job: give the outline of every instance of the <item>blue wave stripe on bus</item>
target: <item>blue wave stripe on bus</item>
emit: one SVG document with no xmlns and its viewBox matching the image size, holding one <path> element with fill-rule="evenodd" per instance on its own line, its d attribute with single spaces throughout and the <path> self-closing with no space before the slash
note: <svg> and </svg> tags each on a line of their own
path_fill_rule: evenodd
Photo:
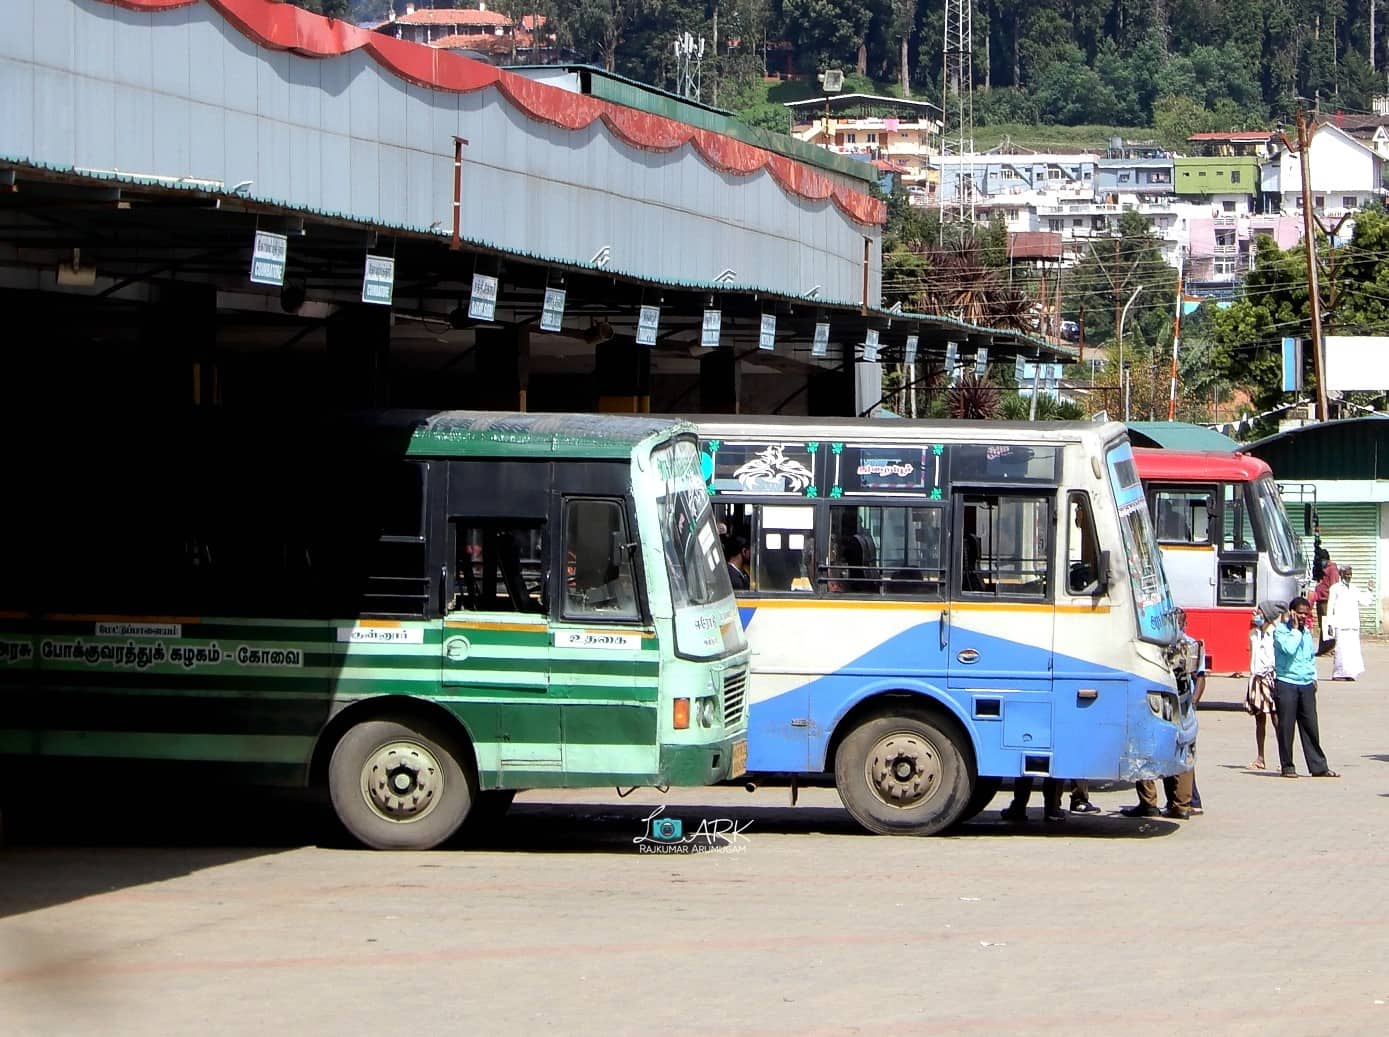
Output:
<svg viewBox="0 0 1389 1037">
<path fill-rule="evenodd" d="M 1090 767 L 1089 760 L 1114 759 L 1125 750 L 1130 674 L 1095 662 L 1051 651 L 1050 645 L 1035 645 L 955 627 L 956 640 L 950 651 L 940 649 L 938 620 L 915 625 L 862 653 L 834 673 L 807 679 L 805 683 L 772 698 L 753 702 L 749 715 L 749 771 L 796 772 L 833 764 L 824 757 L 835 726 L 859 701 L 881 692 L 897 690 L 926 694 L 952 707 L 964 726 L 978 732 L 976 748 L 982 773 L 1018 774 L 1022 752 L 1065 752 L 1073 766 Z M 1005 711 L 1032 712 L 1029 718 L 1039 726 L 1039 737 L 1027 745 L 1006 746 L 1004 717 L 991 724 L 972 717 L 975 696 L 992 688 L 1007 689 Z M 970 646 L 981 653 L 982 670 L 956 663 L 956 681 L 968 686 L 952 690 L 947 687 L 950 653 Z M 1078 703 L 1074 690 L 1082 686 L 1107 686 L 1112 693 Z M 1086 745 L 1072 745 L 1066 732 L 1071 719 L 1078 734 L 1084 729 Z M 745 625 L 756 609 L 744 609 Z"/>
</svg>

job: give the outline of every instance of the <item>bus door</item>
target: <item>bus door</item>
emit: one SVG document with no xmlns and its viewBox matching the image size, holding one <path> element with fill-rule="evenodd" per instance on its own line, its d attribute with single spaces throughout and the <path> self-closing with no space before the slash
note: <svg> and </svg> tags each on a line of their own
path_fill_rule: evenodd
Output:
<svg viewBox="0 0 1389 1037">
<path fill-rule="evenodd" d="M 1053 659 L 1054 775 L 1069 777 L 1094 776 L 1105 773 L 1126 750 L 1129 685 L 1124 659 L 1132 643 L 1133 622 L 1124 601 L 1129 582 L 1124 574 L 1124 554 L 1117 537 L 1109 539 L 1109 551 L 1102 551 L 1090 495 L 1082 490 L 1069 490 L 1062 496 L 1064 510 L 1058 528 L 1058 556 L 1063 560 L 1056 577 L 1057 611 Z"/>
<path fill-rule="evenodd" d="M 1154 521 L 1164 567 L 1175 602 L 1187 609 L 1209 609 L 1217 605 L 1219 562 L 1216 546 L 1218 526 L 1215 495 L 1219 487 L 1215 484 L 1178 486 L 1168 484 L 1150 487 L 1149 504 Z"/>
<path fill-rule="evenodd" d="M 621 746 L 621 773 L 655 773 L 659 770 L 661 734 L 659 712 L 660 644 L 646 604 L 635 516 L 625 497 L 593 494 L 561 497 L 558 520 L 563 576 L 562 590 L 552 579 L 553 596 L 549 611 L 551 625 L 550 696 L 559 704 L 567 771 L 597 774 L 613 771 L 611 761 Z"/>
<path fill-rule="evenodd" d="M 1056 610 L 1052 597 L 1052 563 L 1055 491 L 958 489 L 953 496 L 951 600 L 942 639 L 947 648 L 950 693 L 973 720 L 981 749 L 980 773 L 996 775 L 1048 774 L 1053 749 L 1052 658 Z"/>
<path fill-rule="evenodd" d="M 550 568 L 549 464 L 466 460 L 449 464 L 447 496 L 448 521 L 441 656 L 441 684 L 475 743 L 482 787 L 507 786 L 506 771 L 561 772 L 563 757 L 560 714 L 550 695 L 550 647 L 548 572 Z"/>
<path fill-rule="evenodd" d="M 1251 610 L 1263 594 L 1258 584 L 1260 550 L 1252 519 L 1246 505 L 1246 483 L 1224 483 L 1220 532 L 1218 568 L 1215 605 L 1225 607 L 1245 607 Z"/>
</svg>

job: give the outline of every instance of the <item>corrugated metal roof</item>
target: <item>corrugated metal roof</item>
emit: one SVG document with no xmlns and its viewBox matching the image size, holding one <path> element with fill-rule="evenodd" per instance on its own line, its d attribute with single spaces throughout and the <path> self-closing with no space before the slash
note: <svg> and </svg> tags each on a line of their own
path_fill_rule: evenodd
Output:
<svg viewBox="0 0 1389 1037">
<path fill-rule="evenodd" d="M 1389 414 L 1309 424 L 1282 432 L 1238 448 L 1268 462 L 1278 479 L 1319 480 L 1389 480 Z"/>
<path fill-rule="evenodd" d="M 1128 427 L 1133 445 L 1141 447 L 1155 447 L 1168 449 L 1192 451 L 1235 451 L 1241 446 L 1238 442 L 1210 428 L 1190 423 L 1175 422 L 1129 422 Z"/>
</svg>

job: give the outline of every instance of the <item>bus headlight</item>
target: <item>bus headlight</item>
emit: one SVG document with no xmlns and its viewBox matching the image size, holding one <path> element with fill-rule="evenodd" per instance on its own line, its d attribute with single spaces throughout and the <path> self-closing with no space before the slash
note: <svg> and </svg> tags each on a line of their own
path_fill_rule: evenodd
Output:
<svg viewBox="0 0 1389 1037">
<path fill-rule="evenodd" d="M 1147 702 L 1151 711 L 1165 721 L 1172 722 L 1176 714 L 1177 708 L 1176 696 L 1172 693 L 1157 691 L 1148 691 L 1147 696 Z"/>
<path fill-rule="evenodd" d="M 716 717 L 716 706 L 714 697 L 701 697 L 697 702 L 697 714 L 700 725 L 705 728 L 711 728 L 715 725 Z"/>
</svg>

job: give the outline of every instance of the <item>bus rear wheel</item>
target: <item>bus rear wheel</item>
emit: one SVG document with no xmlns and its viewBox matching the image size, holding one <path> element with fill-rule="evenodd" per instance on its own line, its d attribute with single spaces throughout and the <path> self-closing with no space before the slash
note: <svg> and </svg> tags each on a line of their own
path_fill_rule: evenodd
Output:
<svg viewBox="0 0 1389 1037">
<path fill-rule="evenodd" d="M 375 719 L 352 726 L 334 748 L 328 769 L 329 793 L 337 816 L 349 833 L 366 845 L 376 849 L 425 850 L 439 846 L 457 831 L 469 813 L 475 795 L 470 774 L 460 760 L 452 739 L 427 722 L 415 719 Z"/>
<path fill-rule="evenodd" d="M 836 787 L 847 810 L 859 824 L 873 833 L 895 835 L 931 835 L 949 826 L 963 814 L 971 794 L 966 765 L 955 739 L 932 720 L 920 713 L 873 716 L 859 725 L 842 741 L 835 758 Z"/>
</svg>

